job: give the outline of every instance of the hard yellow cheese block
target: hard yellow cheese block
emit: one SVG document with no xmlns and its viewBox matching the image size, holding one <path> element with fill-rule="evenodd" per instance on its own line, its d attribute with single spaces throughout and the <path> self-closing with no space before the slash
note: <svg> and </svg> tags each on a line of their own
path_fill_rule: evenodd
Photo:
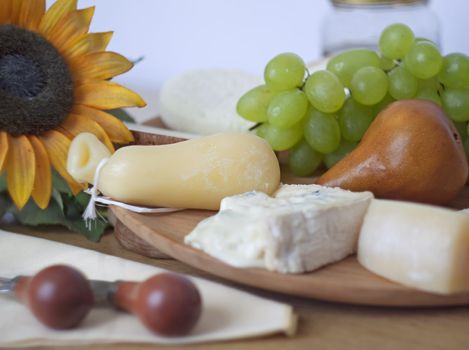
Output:
<svg viewBox="0 0 469 350">
<path fill-rule="evenodd" d="M 365 217 L 359 238 L 358 251 L 358 260 L 367 269 L 386 278 L 408 286 L 431 292 L 446 294 L 469 291 L 469 215 L 451 210 L 427 205 L 387 200 L 373 200 Z"/>
<path fill-rule="evenodd" d="M 275 154 L 266 141 L 252 134 L 240 133 L 221 133 L 172 144 L 153 146 L 128 146 L 117 150 L 102 167 L 97 186 L 104 195 L 126 203 L 139 205 L 176 208 L 193 208 L 218 210 L 222 198 L 250 191 L 259 191 L 270 195 L 278 189 L 280 181 L 280 168 Z M 106 157 L 102 144 L 94 137 L 89 134 L 80 134 L 72 142 L 68 156 L 67 170 L 77 181 L 93 183 L 93 179 L 97 165 L 101 159 Z"/>
</svg>

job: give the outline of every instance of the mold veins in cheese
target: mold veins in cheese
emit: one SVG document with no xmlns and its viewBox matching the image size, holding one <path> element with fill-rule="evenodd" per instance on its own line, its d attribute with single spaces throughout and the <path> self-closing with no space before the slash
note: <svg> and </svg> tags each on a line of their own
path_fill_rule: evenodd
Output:
<svg viewBox="0 0 469 350">
<path fill-rule="evenodd" d="M 272 198 L 263 193 L 251 192 L 223 199 L 219 213 L 203 221 L 185 238 L 185 242 L 229 264 L 239 267 L 260 267 L 284 273 L 299 273 L 316 269 L 326 264 L 338 261 L 355 252 L 359 231 L 368 206 L 373 196 L 370 192 L 356 193 L 336 188 L 329 188 L 316 185 L 283 185 Z"/>
<path fill-rule="evenodd" d="M 385 200 L 374 200 L 370 206 L 364 221 L 360 235 L 358 251 L 358 260 L 364 267 L 377 274 L 399 283 L 426 291 L 445 294 L 469 291 L 469 215 L 448 209 L 440 208 L 427 205 Z"/>
</svg>

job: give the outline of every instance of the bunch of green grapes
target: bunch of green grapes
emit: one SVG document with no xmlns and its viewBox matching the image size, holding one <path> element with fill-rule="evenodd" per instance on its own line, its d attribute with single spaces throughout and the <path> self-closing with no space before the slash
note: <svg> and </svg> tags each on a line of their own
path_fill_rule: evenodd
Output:
<svg viewBox="0 0 469 350">
<path fill-rule="evenodd" d="M 329 168 L 354 149 L 361 139 L 377 114 L 393 101 L 405 99 L 424 99 L 432 101 L 443 107 L 449 117 L 453 120 L 463 139 L 466 153 L 469 154 L 468 122 L 469 118 L 469 57 L 461 53 L 453 53 L 443 57 L 435 44 L 429 40 L 415 37 L 411 29 L 403 24 L 393 24 L 384 29 L 379 40 L 379 52 L 367 49 L 354 49 L 343 52 L 328 60 L 327 69 L 309 74 L 303 60 L 298 55 L 291 53 L 282 53 L 273 58 L 265 67 L 264 76 L 265 84 L 252 89 L 242 96 L 237 105 L 237 111 L 243 118 L 257 123 L 256 134 L 267 140 L 275 151 L 288 151 L 288 164 L 294 174 L 302 176 L 310 175 L 322 164 Z"/>
</svg>

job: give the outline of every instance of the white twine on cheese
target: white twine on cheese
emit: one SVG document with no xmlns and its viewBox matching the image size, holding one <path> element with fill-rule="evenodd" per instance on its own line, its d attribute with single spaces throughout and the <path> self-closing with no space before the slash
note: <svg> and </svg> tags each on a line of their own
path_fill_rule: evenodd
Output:
<svg viewBox="0 0 469 350">
<path fill-rule="evenodd" d="M 111 199 L 110 197 L 103 196 L 99 194 L 98 184 L 100 177 L 101 171 L 104 165 L 108 162 L 109 158 L 103 158 L 99 163 L 96 169 L 94 176 L 94 184 L 91 188 L 86 190 L 85 192 L 91 195 L 88 205 L 83 214 L 83 219 L 85 220 L 86 226 L 90 229 L 93 221 L 97 219 L 98 215 L 96 208 L 97 204 L 98 203 L 105 206 L 114 205 L 128 210 L 133 212 L 142 213 L 167 213 L 179 211 L 185 209 L 177 208 L 151 208 L 132 205 Z"/>
</svg>

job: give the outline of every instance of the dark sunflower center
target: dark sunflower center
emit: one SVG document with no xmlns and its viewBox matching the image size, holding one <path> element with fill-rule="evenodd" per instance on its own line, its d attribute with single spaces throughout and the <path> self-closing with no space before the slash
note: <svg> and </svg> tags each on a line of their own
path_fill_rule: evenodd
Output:
<svg viewBox="0 0 469 350">
<path fill-rule="evenodd" d="M 40 93 L 47 84 L 46 77 L 41 67 L 29 58 L 21 55 L 11 54 L 0 57 L 0 89 L 12 96 L 21 97 L 34 97 L 40 94 Z"/>
<path fill-rule="evenodd" d="M 11 25 L 0 25 L 0 130 L 7 131 L 10 135 L 31 134 L 37 135 L 57 127 L 69 113 L 73 103 L 73 81 L 67 65 L 55 47 L 39 34 Z"/>
</svg>

